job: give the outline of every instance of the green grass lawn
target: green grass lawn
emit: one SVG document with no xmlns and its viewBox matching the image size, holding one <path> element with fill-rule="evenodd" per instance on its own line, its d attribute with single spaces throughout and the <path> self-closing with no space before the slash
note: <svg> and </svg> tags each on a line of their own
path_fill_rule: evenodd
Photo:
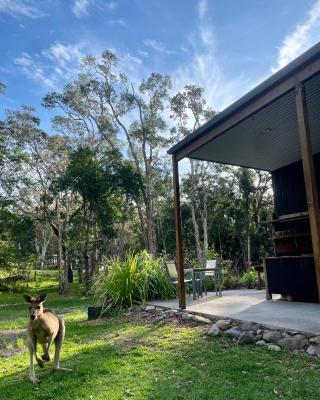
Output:
<svg viewBox="0 0 320 400">
<path fill-rule="evenodd" d="M 6 330 L 22 328 L 27 322 L 27 307 L 21 299 L 21 294 L 0 293 L 0 334 L 6 337 L 9 353 L 0 359 L 0 400 L 57 399 L 106 399 L 110 400 L 139 399 L 157 399 L 161 400 L 186 399 L 203 400 L 207 399 L 228 400 L 250 399 L 254 400 L 283 399 L 315 400 L 320 398 L 320 387 L 319 383 L 320 365 L 317 360 L 283 351 L 276 353 L 250 345 L 242 347 L 225 338 L 204 338 L 204 329 L 181 325 L 174 321 L 154 325 L 143 321 L 134 314 L 116 316 L 103 321 L 87 323 L 84 306 L 93 303 L 90 298 L 81 298 L 78 285 L 74 284 L 70 297 L 60 299 L 56 294 L 57 287 L 49 276 L 40 283 L 30 286 L 29 291 L 47 291 L 49 295 L 47 303 L 52 309 L 75 308 L 74 312 L 66 313 L 64 317 L 66 322 L 66 337 L 62 353 L 61 366 L 73 369 L 73 373 L 51 373 L 52 364 L 48 363 L 42 371 L 36 366 L 36 372 L 42 383 L 35 387 L 27 380 L 29 359 L 24 340 L 20 335 L 11 344 Z"/>
</svg>

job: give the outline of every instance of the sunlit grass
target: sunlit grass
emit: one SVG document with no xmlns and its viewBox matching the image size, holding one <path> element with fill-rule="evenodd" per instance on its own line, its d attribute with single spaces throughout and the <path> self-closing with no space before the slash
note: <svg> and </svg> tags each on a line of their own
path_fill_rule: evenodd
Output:
<svg viewBox="0 0 320 400">
<path fill-rule="evenodd" d="M 179 326 L 172 322 L 156 325 L 144 323 L 140 320 L 134 320 L 124 314 L 96 322 L 87 322 L 85 303 L 89 304 L 93 300 L 86 298 L 61 298 L 52 291 L 48 301 L 48 307 L 53 305 L 61 310 L 65 307 L 75 307 L 74 311 L 64 314 L 66 325 L 66 337 L 62 352 L 61 366 L 73 369 L 73 373 L 52 373 L 50 363 L 42 370 L 36 367 L 36 372 L 41 381 L 40 385 L 34 386 L 27 380 L 29 360 L 23 336 L 15 339 L 12 345 L 17 351 L 1 358 L 0 369 L 0 398 L 7 400 L 27 400 L 36 399 L 57 400 L 78 399 L 94 400 L 104 399 L 113 400 L 136 399 L 175 400 L 179 399 L 196 400 L 260 400 L 283 399 L 315 400 L 319 398 L 319 361 L 287 352 L 273 353 L 264 348 L 257 348 L 253 345 L 242 347 L 227 339 L 221 338 L 205 338 L 203 329 Z M 26 324 L 27 318 L 22 316 L 26 306 L 22 304 L 13 305 L 10 299 L 10 294 L 6 294 L 9 306 L 0 309 L 0 333 L 9 326 L 20 327 Z M 11 319 L 6 321 L 7 310 Z"/>
</svg>

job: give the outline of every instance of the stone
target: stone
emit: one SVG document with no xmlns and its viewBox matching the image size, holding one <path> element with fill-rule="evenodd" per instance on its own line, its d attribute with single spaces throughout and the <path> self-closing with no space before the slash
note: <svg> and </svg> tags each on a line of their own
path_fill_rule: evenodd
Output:
<svg viewBox="0 0 320 400">
<path fill-rule="evenodd" d="M 300 334 L 299 334 L 292 337 L 283 338 L 278 341 L 278 345 L 279 345 L 286 348 L 290 350 L 297 350 L 301 349 L 307 344 L 307 340 L 306 340 L 304 335 Z"/>
<path fill-rule="evenodd" d="M 230 328 L 231 324 L 231 320 L 229 319 L 221 319 L 216 322 L 216 327 L 217 325 L 219 329 L 224 330 L 228 330 L 226 329 Z"/>
<path fill-rule="evenodd" d="M 257 341 L 262 340 L 262 334 L 258 334 L 257 333 L 256 338 Z"/>
<path fill-rule="evenodd" d="M 303 332 L 303 333 L 306 338 L 307 339 L 309 340 L 311 338 L 320 335 L 318 334 L 307 332 Z"/>
<path fill-rule="evenodd" d="M 166 315 L 171 317 L 172 316 L 178 315 L 179 313 L 179 311 L 177 310 L 167 310 L 166 313 Z"/>
<path fill-rule="evenodd" d="M 256 343 L 256 345 L 261 346 L 265 346 L 266 344 L 267 343 L 263 340 L 258 340 Z"/>
<path fill-rule="evenodd" d="M 277 352 L 281 351 L 281 348 L 280 347 L 276 345 L 271 344 L 267 346 L 268 350 L 272 351 L 276 351 Z"/>
<path fill-rule="evenodd" d="M 281 338 L 282 337 L 281 332 L 275 331 L 265 331 L 263 334 L 263 340 L 274 343 L 278 342 Z"/>
<path fill-rule="evenodd" d="M 234 328 L 230 328 L 228 329 L 223 332 L 224 334 L 225 335 L 234 339 L 238 340 L 241 335 L 241 334 L 240 330 Z"/>
<path fill-rule="evenodd" d="M 146 311 L 148 312 L 153 311 L 156 309 L 154 306 L 150 305 L 146 307 L 145 310 Z"/>
<path fill-rule="evenodd" d="M 188 313 L 182 313 L 181 318 L 181 319 L 185 321 L 190 320 L 192 319 L 192 315 Z"/>
<path fill-rule="evenodd" d="M 311 337 L 309 340 L 310 343 L 316 344 L 320 344 L 320 336 L 314 336 L 316 337 Z"/>
<path fill-rule="evenodd" d="M 152 323 L 156 324 L 165 319 L 165 316 L 157 316 L 157 317 L 153 319 Z"/>
<path fill-rule="evenodd" d="M 192 318 L 193 321 L 200 323 L 207 324 L 211 324 L 211 320 L 207 318 L 197 315 L 193 315 Z"/>
<path fill-rule="evenodd" d="M 243 331 L 256 331 L 260 328 L 260 324 L 256 323 L 257 322 L 253 322 L 247 321 L 249 322 L 244 322 L 240 325 L 240 329 Z"/>
<path fill-rule="evenodd" d="M 257 335 L 263 335 L 264 331 L 263 329 L 258 329 L 257 331 Z"/>
<path fill-rule="evenodd" d="M 166 317 L 166 312 L 162 310 L 162 311 L 159 312 L 159 316 L 164 317 L 162 318 Z"/>
<path fill-rule="evenodd" d="M 309 346 L 306 352 L 307 352 L 308 355 L 313 356 L 320 356 L 320 346 Z"/>
<path fill-rule="evenodd" d="M 213 324 L 209 329 L 207 333 L 207 335 L 212 336 L 216 336 L 220 334 L 221 333 L 220 329 L 215 325 L 217 324 Z"/>
<path fill-rule="evenodd" d="M 247 344 L 254 343 L 256 338 L 255 331 L 246 331 L 241 334 L 238 341 L 239 344 Z"/>
</svg>

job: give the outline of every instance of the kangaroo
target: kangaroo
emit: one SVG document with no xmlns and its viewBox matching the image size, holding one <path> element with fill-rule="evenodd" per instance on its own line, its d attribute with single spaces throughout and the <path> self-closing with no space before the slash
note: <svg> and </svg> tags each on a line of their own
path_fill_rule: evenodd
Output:
<svg viewBox="0 0 320 400">
<path fill-rule="evenodd" d="M 43 308 L 43 303 L 48 295 L 42 294 L 35 298 L 29 295 L 24 294 L 23 297 L 29 304 L 29 309 L 30 321 L 27 329 L 28 335 L 28 345 L 30 356 L 30 374 L 29 378 L 32 383 L 36 384 L 40 382 L 35 376 L 34 361 L 34 355 L 38 365 L 43 369 L 45 361 L 50 361 L 51 357 L 49 352 L 52 342 L 55 341 L 55 350 L 53 370 L 56 371 L 71 371 L 70 369 L 60 368 L 59 363 L 61 347 L 65 336 L 65 327 L 63 319 L 57 316 L 53 311 Z M 37 352 L 37 343 L 41 343 L 43 350 L 43 354 L 40 358 Z"/>
</svg>

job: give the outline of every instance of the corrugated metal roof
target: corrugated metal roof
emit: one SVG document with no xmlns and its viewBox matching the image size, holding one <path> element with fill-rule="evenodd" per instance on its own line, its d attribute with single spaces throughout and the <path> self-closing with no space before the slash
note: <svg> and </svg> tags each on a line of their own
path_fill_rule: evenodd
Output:
<svg viewBox="0 0 320 400">
<path fill-rule="evenodd" d="M 298 138 L 294 92 L 293 90 L 239 123 L 197 150 L 187 156 L 187 157 L 251 167 L 271 171 L 275 169 L 301 159 Z M 320 42 L 306 52 L 266 80 L 204 125 L 171 148 L 167 153 L 171 154 L 176 153 L 206 133 L 212 130 L 261 95 L 320 56 Z M 320 98 L 320 76 L 315 76 L 306 83 L 306 93 L 310 119 L 310 127 L 312 134 L 312 143 L 315 150 L 320 151 L 320 120 L 319 116 Z"/>
<path fill-rule="evenodd" d="M 291 91 L 266 107 L 247 118 L 189 155 L 188 157 L 209 161 L 213 161 L 271 171 L 301 159 L 300 153 L 299 142 L 297 130 L 297 121 L 295 109 L 295 91 Z"/>
</svg>

